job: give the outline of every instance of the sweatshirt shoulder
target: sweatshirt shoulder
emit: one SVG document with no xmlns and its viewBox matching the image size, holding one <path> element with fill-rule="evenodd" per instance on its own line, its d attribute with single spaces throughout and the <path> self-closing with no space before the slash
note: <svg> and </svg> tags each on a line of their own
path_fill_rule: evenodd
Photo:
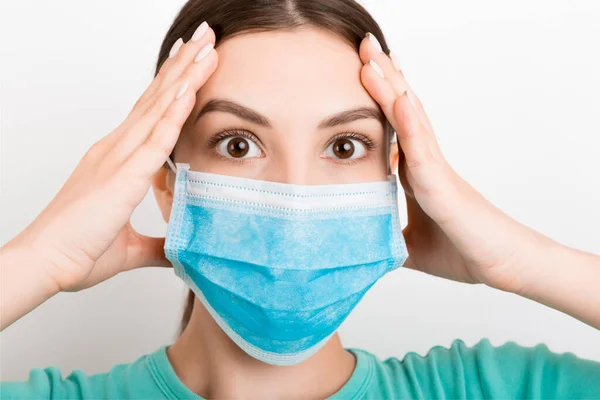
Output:
<svg viewBox="0 0 600 400">
<path fill-rule="evenodd" d="M 533 346 L 523 346 L 511 341 L 498 346 L 493 346 L 488 339 L 482 339 L 473 346 L 467 346 L 462 340 L 458 339 L 453 341 L 449 347 L 433 346 L 424 356 L 411 351 L 401 359 L 392 357 L 378 363 L 378 371 L 387 377 L 387 382 L 395 382 L 397 386 L 395 391 L 404 390 L 403 394 L 415 397 L 457 398 L 488 397 L 519 398 L 532 397 L 543 398 L 586 397 L 600 398 L 600 363 L 578 357 L 571 353 L 554 353 L 544 343 Z"/>
<path fill-rule="evenodd" d="M 164 398 L 163 392 L 155 380 L 151 361 L 153 354 L 148 354 L 140 357 L 132 363 L 116 364 L 106 372 L 88 375 L 81 370 L 74 370 L 64 377 L 60 369 L 54 366 L 43 368 L 34 368 L 30 372 L 27 380 L 4 382 L 0 383 L 0 399 L 66 399 L 131 398 Z"/>
</svg>

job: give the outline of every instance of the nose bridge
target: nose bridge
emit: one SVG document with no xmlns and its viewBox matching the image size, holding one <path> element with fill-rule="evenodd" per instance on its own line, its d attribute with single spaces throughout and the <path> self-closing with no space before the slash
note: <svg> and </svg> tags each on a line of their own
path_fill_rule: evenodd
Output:
<svg viewBox="0 0 600 400">
<path fill-rule="evenodd" d="M 315 149 L 309 144 L 309 140 L 302 140 L 303 136 L 299 135 L 286 135 L 278 145 L 274 148 L 270 158 L 270 164 L 265 179 L 270 181 L 282 183 L 301 185 L 312 185 L 319 184 L 323 174 L 318 171 L 320 167 L 319 158 L 319 154 L 315 154 Z"/>
<path fill-rule="evenodd" d="M 301 158 L 297 153 L 292 157 L 282 156 L 278 158 L 277 162 L 271 167 L 266 179 L 275 182 L 300 185 L 311 185 L 316 184 L 315 179 L 318 179 L 319 174 L 317 174 L 310 168 L 315 168 L 315 162 L 310 158 L 305 156 Z"/>
</svg>

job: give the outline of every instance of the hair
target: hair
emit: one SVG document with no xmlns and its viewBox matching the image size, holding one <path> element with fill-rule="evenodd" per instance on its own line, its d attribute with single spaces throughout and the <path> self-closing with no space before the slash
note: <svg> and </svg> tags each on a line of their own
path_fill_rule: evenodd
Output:
<svg viewBox="0 0 600 400">
<path fill-rule="evenodd" d="M 358 51 L 361 43 L 367 32 L 377 36 L 386 55 L 390 52 L 381 28 L 368 11 L 354 0 L 189 0 L 180 11 L 166 34 L 161 46 L 155 70 L 155 76 L 167 58 L 172 45 L 181 37 L 184 42 L 188 42 L 197 26 L 205 20 L 215 32 L 216 40 L 215 47 L 222 41 L 233 36 L 253 32 L 262 32 L 278 30 L 292 30 L 303 27 L 311 27 L 324 30 L 335 35 Z M 190 290 L 187 297 L 180 327 L 180 333 L 184 330 L 191 318 L 195 294 Z M 391 134 L 391 127 L 387 123 L 386 130 Z M 174 161 L 174 151 L 169 157 Z"/>
</svg>

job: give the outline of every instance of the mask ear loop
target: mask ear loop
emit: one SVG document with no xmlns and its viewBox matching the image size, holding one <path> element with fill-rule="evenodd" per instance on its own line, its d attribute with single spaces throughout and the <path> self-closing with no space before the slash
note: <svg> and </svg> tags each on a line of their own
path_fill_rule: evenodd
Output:
<svg viewBox="0 0 600 400">
<path fill-rule="evenodd" d="M 175 174 L 177 173 L 177 169 L 175 165 L 171 159 L 170 160 L 170 155 L 167 159 L 167 162 L 168 164 Z"/>
<path fill-rule="evenodd" d="M 387 166 L 387 171 L 388 175 L 391 175 L 395 173 L 391 170 L 391 150 L 392 146 L 397 140 L 396 136 L 396 132 L 393 129 L 389 121 L 386 121 L 387 127 L 387 131 L 391 133 L 389 142 L 387 144 L 388 149 L 387 154 L 388 154 L 386 158 L 388 159 L 386 160 Z"/>
</svg>

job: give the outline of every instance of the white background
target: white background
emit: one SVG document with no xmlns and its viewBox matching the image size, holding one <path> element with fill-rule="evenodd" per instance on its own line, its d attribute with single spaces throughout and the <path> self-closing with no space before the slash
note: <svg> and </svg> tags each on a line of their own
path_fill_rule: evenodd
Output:
<svg viewBox="0 0 600 400">
<path fill-rule="evenodd" d="M 370 1 L 364 1 L 379 22 L 399 57 L 406 77 L 423 101 L 439 137 L 443 151 L 455 169 L 497 206 L 518 220 L 567 245 L 600 254 L 600 50 L 600 2 L 593 0 L 505 0 L 501 2 L 470 0 Z M 33 220 L 60 188 L 89 146 L 120 123 L 150 80 L 161 40 L 183 2 L 138 0 L 86 1 L 15 1 L 3 1 L 0 11 L 1 125 L 1 239 L 3 244 Z M 382 357 L 400 357 L 412 350 L 424 355 L 434 345 L 448 346 L 457 337 L 472 345 L 485 336 L 498 346 L 511 339 L 526 347 L 542 342 L 555 352 L 571 351 L 580 356 L 600 361 L 600 332 L 568 316 L 516 296 L 483 287 L 455 283 L 406 270 L 398 270 L 383 278 L 366 296 L 340 330 L 346 347 L 362 347 Z M 57 295 L 0 334 L 2 380 L 25 379 L 30 368 L 57 365 L 65 374 L 78 367 L 89 373 L 104 371 L 115 363 L 128 362 L 173 341 L 180 318 L 185 289 L 171 270 L 151 269 L 126 273 L 82 293 Z M 148 235 L 164 235 L 166 230 L 151 192 L 133 215 L 134 226 Z"/>
</svg>

